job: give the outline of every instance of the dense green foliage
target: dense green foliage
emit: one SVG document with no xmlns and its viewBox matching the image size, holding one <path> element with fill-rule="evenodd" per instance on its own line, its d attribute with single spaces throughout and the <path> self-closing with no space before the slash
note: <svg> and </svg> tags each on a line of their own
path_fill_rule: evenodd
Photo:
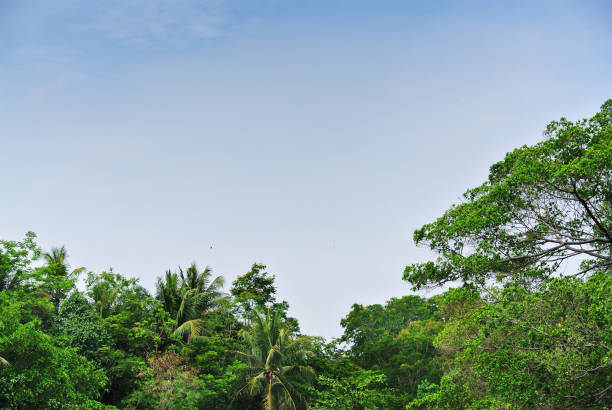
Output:
<svg viewBox="0 0 612 410">
<path fill-rule="evenodd" d="M 443 360 L 445 373 L 439 384 L 424 384 L 409 408 L 609 408 L 612 403 L 612 100 L 608 100 L 592 119 L 573 122 L 563 119 L 549 124 L 543 141 L 531 147 L 526 146 L 509 153 L 503 161 L 493 165 L 487 183 L 466 192 L 464 202 L 451 208 L 438 220 L 417 230 L 414 236 L 415 242 L 426 244 L 440 255 L 438 261 L 407 266 L 404 276 L 415 288 L 461 279 L 466 287 L 448 292 L 440 298 L 440 316 L 446 324 L 433 342 Z"/>
<path fill-rule="evenodd" d="M 434 304 L 417 296 L 406 296 L 400 299 L 390 299 L 385 306 L 377 305 L 366 306 L 354 305 L 350 313 L 341 323 L 346 330 L 340 341 L 349 343 L 350 347 L 349 353 L 354 362 L 363 369 L 381 371 L 388 386 L 396 389 L 395 394 L 399 406 L 413 398 L 422 379 L 437 380 L 442 375 L 433 343 L 433 339 L 441 328 L 441 323 L 435 317 L 436 308 Z"/>
<path fill-rule="evenodd" d="M 53 306 L 46 300 L 29 299 L 24 295 L 14 295 L 3 292 L 0 296 L 0 316 L 2 320 L 0 326 L 0 350 L 10 365 L 3 367 L 0 374 L 0 406 L 5 407 L 36 407 L 43 403 L 50 408 L 59 408 L 67 404 L 80 404 L 89 403 L 93 405 L 108 380 L 102 370 L 96 369 L 94 364 L 78 354 L 75 348 L 61 346 L 41 329 L 41 321 L 36 319 L 32 306 L 42 309 L 52 310 Z"/>
<path fill-rule="evenodd" d="M 466 192 L 463 202 L 450 208 L 443 216 L 415 231 L 415 243 L 427 245 L 440 256 L 436 261 L 413 264 L 405 268 L 404 277 L 415 289 L 453 283 L 457 286 L 430 298 L 411 295 L 368 306 L 355 304 L 341 322 L 345 334 L 331 342 L 301 333 L 297 319 L 288 316 L 289 303 L 277 300 L 275 280 L 263 264 L 255 263 L 224 292 L 224 278 L 194 264 L 168 272 L 158 279 L 154 295 L 139 285 L 139 281 L 109 270 L 99 273 L 70 268 L 66 249 L 62 246 L 43 253 L 30 231 L 22 241 L 0 240 L 0 408 L 259 409 L 604 409 L 612 407 L 612 101 L 607 101 L 592 119 L 573 122 L 563 119 L 548 125 L 543 142 L 517 149 L 492 166 L 487 182 Z M 79 276 L 85 280 L 82 289 L 76 286 Z"/>
<path fill-rule="evenodd" d="M 309 384 L 314 378 L 314 370 L 307 364 L 308 356 L 313 354 L 308 350 L 311 344 L 307 336 L 294 337 L 289 326 L 283 319 L 280 311 L 272 312 L 270 308 L 265 311 L 260 307 L 252 312 L 253 324 L 250 328 L 244 329 L 240 332 L 247 346 L 247 350 L 242 353 L 248 365 L 247 370 L 248 379 L 246 384 L 239 390 L 239 394 L 244 393 L 252 397 L 261 397 L 262 407 L 267 410 L 289 407 L 294 408 L 298 406 L 305 407 L 303 396 L 299 386 Z"/>
<path fill-rule="evenodd" d="M 582 258 L 581 270 L 573 274 L 585 274 L 609 269 L 612 263 L 612 100 L 608 100 L 592 119 L 573 122 L 564 119 L 550 123 L 546 130 L 545 140 L 533 146 L 524 146 L 508 154 L 504 160 L 492 165 L 488 181 L 464 194 L 465 201 L 451 208 L 439 219 L 415 231 L 414 239 L 417 244 L 424 243 L 441 256 L 436 263 L 415 264 L 407 267 L 403 277 L 417 288 L 429 284 L 440 284 L 459 279 L 468 284 L 484 285 L 489 278 L 522 280 L 527 283 L 545 280 L 556 273 L 563 262 L 571 258 Z"/>
</svg>

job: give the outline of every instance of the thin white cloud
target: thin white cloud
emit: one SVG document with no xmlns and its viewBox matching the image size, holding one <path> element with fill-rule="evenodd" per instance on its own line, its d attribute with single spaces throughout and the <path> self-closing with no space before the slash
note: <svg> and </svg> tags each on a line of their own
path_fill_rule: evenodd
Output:
<svg viewBox="0 0 612 410">
<path fill-rule="evenodd" d="M 223 1 L 201 1 L 189 0 L 185 1 L 157 0 L 146 1 L 140 0 L 113 0 L 97 7 L 96 12 L 88 14 L 85 21 L 78 23 L 81 29 L 99 31 L 111 38 L 131 43 L 143 43 L 165 39 L 169 40 L 188 37 L 199 38 L 213 38 L 221 36 L 230 26 L 231 22 Z"/>
</svg>

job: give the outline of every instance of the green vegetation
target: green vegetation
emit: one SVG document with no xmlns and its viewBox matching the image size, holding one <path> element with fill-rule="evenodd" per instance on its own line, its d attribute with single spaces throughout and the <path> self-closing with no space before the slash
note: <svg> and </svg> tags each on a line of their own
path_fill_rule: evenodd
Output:
<svg viewBox="0 0 612 410">
<path fill-rule="evenodd" d="M 612 99 L 592 119 L 573 122 L 563 119 L 548 125 L 543 142 L 517 149 L 492 166 L 487 182 L 464 193 L 464 200 L 433 222 L 415 231 L 414 239 L 440 255 L 436 261 L 409 265 L 403 276 L 415 289 L 449 284 L 456 286 L 428 299 L 412 295 L 369 306 L 355 304 L 341 322 L 345 334 L 331 342 L 301 333 L 297 319 L 287 316 L 288 302 L 277 301 L 275 279 L 257 262 L 225 292 L 223 278 L 194 264 L 159 277 L 154 295 L 133 280 L 111 270 L 99 273 L 70 268 L 64 246 L 44 252 L 37 246 L 35 234 L 28 232 L 23 241 L 0 240 L 0 408 L 267 409 L 601 409 L 612 408 Z M 84 278 L 84 289 L 75 287 L 79 276 Z"/>
<path fill-rule="evenodd" d="M 288 407 L 293 408 L 306 407 L 299 386 L 309 384 L 314 378 L 314 370 L 306 364 L 308 357 L 311 353 L 308 349 L 311 344 L 309 338 L 305 336 L 294 338 L 288 325 L 283 320 L 280 311 L 272 312 L 268 308 L 266 312 L 254 311 L 252 315 L 252 326 L 240 332 L 243 337 L 247 347 L 246 351 L 241 353 L 248 363 L 247 372 L 248 377 L 246 385 L 242 387 L 239 393 L 246 393 L 252 397 L 261 396 L 262 407 L 269 410 Z"/>
</svg>

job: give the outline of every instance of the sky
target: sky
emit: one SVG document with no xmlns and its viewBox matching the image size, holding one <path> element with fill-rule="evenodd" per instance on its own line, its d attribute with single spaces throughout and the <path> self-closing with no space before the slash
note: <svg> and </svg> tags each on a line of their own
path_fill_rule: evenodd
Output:
<svg viewBox="0 0 612 410">
<path fill-rule="evenodd" d="M 612 93 L 612 5 L 607 1 L 308 1 L 272 0 L 261 1 L 61 0 L 1 0 L 0 13 L 0 238 L 16 240 L 32 229 L 44 250 L 65 244 L 71 266 L 100 272 L 109 268 L 140 281 L 150 291 L 163 271 L 195 262 L 226 278 L 227 286 L 255 262 L 264 263 L 276 278 L 279 300 L 287 300 L 304 333 L 332 338 L 342 335 L 341 321 L 354 303 L 371 304 L 414 293 L 401 278 L 405 265 L 435 258 L 428 250 L 414 246 L 412 231 L 438 217 L 468 189 L 485 181 L 490 166 L 514 148 L 540 141 L 547 122 L 563 117 L 575 119 L 591 116 Z M 418 293 L 430 297 L 436 289 Z"/>
</svg>

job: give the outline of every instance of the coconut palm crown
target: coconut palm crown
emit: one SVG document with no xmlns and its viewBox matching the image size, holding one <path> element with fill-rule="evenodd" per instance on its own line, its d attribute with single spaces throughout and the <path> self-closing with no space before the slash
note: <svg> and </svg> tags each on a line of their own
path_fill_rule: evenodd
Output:
<svg viewBox="0 0 612 410">
<path fill-rule="evenodd" d="M 306 404 L 300 391 L 304 386 L 311 383 L 315 379 L 314 370 L 309 366 L 305 364 L 306 360 L 312 353 L 308 348 L 310 344 L 310 339 L 304 336 L 300 337 L 293 336 L 287 324 L 283 321 L 281 313 L 258 307 L 253 310 L 251 327 L 240 332 L 247 346 L 247 350 L 241 353 L 246 359 L 248 365 L 247 372 L 247 383 L 239 390 L 238 394 L 247 394 L 251 396 L 261 396 L 263 408 L 267 410 L 279 410 L 305 408 Z"/>
<path fill-rule="evenodd" d="M 157 285 L 157 299 L 161 301 L 165 309 L 177 319 L 177 326 L 173 334 L 182 337 L 186 337 L 188 342 L 204 333 L 202 316 L 208 311 L 221 305 L 226 296 L 221 290 L 224 284 L 224 279 L 221 275 L 212 279 L 212 270 L 207 266 L 201 273 L 196 264 L 192 263 L 185 272 L 179 267 L 179 273 L 166 272 L 164 279 L 159 279 Z"/>
</svg>

